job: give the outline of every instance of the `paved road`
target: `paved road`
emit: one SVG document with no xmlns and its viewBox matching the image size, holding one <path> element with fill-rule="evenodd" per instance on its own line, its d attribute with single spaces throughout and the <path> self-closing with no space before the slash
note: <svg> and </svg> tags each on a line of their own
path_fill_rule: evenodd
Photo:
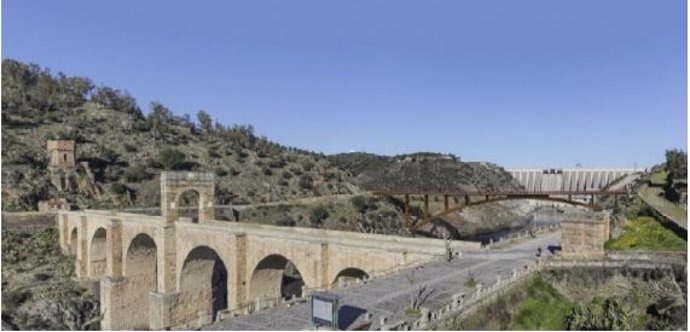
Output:
<svg viewBox="0 0 690 332">
<path fill-rule="evenodd" d="M 452 262 L 433 262 L 416 271 L 414 275 L 419 284 L 425 284 L 433 291 L 424 306 L 433 310 L 448 302 L 453 294 L 463 291 L 469 294 L 474 291 L 463 286 L 472 274 L 479 283 L 491 284 L 499 275 L 503 278 L 508 278 L 514 269 L 522 268 L 527 262 L 534 260 L 537 247 L 542 247 L 548 255 L 546 248 L 550 245 L 559 245 L 561 233 L 550 233 L 502 250 L 476 250 L 463 252 L 463 257 Z M 345 329 L 353 324 L 358 316 L 366 312 L 372 313 L 376 324 L 381 316 L 387 316 L 389 322 L 396 322 L 405 318 L 404 311 L 409 305 L 412 286 L 408 280 L 410 270 L 375 279 L 365 284 L 354 285 L 333 292 L 341 296 L 340 328 Z M 241 316 L 215 323 L 204 328 L 213 330 L 300 330 L 309 328 L 310 307 L 308 302 L 289 307 L 280 306 L 249 315 Z"/>
</svg>

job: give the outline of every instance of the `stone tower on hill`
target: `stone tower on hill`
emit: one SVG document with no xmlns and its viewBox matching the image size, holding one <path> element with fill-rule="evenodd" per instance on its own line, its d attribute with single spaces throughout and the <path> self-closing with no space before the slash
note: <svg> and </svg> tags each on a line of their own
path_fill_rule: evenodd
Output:
<svg viewBox="0 0 690 332">
<path fill-rule="evenodd" d="M 47 149 L 50 163 L 49 166 L 51 170 L 56 169 L 63 169 L 67 170 L 75 167 L 75 141 L 71 140 L 49 140 L 47 143 Z"/>
</svg>

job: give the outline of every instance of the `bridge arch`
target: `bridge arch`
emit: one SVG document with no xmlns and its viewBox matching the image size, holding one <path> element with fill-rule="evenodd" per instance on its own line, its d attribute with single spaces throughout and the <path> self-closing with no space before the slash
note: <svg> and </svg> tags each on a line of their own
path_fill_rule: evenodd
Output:
<svg viewBox="0 0 690 332">
<path fill-rule="evenodd" d="M 150 297 L 149 292 L 157 289 L 157 246 L 153 238 L 147 234 L 143 233 L 139 233 L 131 241 L 127 249 L 124 262 L 123 271 L 127 281 L 126 288 L 129 295 L 127 305 L 123 308 L 129 312 L 127 314 L 129 327 L 133 329 L 149 329 L 149 317 Z"/>
<path fill-rule="evenodd" d="M 298 297 L 302 295 L 302 288 L 305 284 L 301 271 L 293 261 L 280 254 L 270 254 L 262 259 L 256 266 L 251 275 L 248 300 L 253 301 L 257 299 L 262 300 L 277 300 L 281 298 L 289 298 L 294 295 Z"/>
<path fill-rule="evenodd" d="M 181 217 L 187 217 L 191 219 L 192 223 L 198 223 L 201 209 L 200 203 L 208 198 L 202 198 L 201 194 L 198 190 L 194 189 L 188 189 L 179 192 L 175 199 L 176 206 L 178 206 L 179 211 L 178 215 Z M 197 206 L 197 209 L 190 210 L 182 208 L 189 207 L 190 206 Z"/>
<path fill-rule="evenodd" d="M 545 196 L 537 196 L 531 195 L 527 196 L 515 195 L 494 197 L 479 201 L 471 202 L 461 206 L 450 208 L 442 212 L 424 219 L 418 222 L 410 228 L 414 231 L 417 230 L 422 226 L 432 222 L 434 219 L 449 215 L 453 213 L 461 212 L 465 208 L 492 203 L 511 200 L 533 200 L 554 202 L 568 204 L 570 205 L 583 207 L 588 209 L 595 210 L 598 208 L 596 205 L 575 201 L 564 198 Z"/>
<path fill-rule="evenodd" d="M 202 245 L 194 248 L 187 255 L 181 268 L 179 282 L 179 290 L 180 296 L 177 316 L 183 321 L 190 321 L 198 317 L 198 313 L 202 311 L 210 313 L 215 317 L 218 311 L 228 308 L 228 273 L 226 265 L 215 250 L 207 246 Z"/>
<path fill-rule="evenodd" d="M 105 274 L 106 270 L 107 248 L 107 232 L 105 228 L 101 227 L 94 232 L 90 242 L 88 272 L 89 277 L 94 278 L 99 278 Z"/>
<path fill-rule="evenodd" d="M 163 172 L 161 175 L 161 210 L 166 224 L 172 224 L 177 220 L 180 214 L 180 206 L 179 201 L 182 194 L 188 191 L 193 191 L 198 193 L 198 223 L 208 223 L 214 219 L 214 195 L 215 189 L 213 173 L 181 172 Z"/>
<path fill-rule="evenodd" d="M 369 274 L 363 270 L 355 267 L 349 267 L 340 271 L 336 276 L 333 282 L 332 287 L 338 287 L 342 285 L 348 284 L 354 281 L 358 280 L 369 279 Z"/>
</svg>

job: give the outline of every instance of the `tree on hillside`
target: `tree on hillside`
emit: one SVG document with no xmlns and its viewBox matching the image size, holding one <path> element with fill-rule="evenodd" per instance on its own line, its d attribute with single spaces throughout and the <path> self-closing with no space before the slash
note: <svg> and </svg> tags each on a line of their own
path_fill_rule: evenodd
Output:
<svg viewBox="0 0 690 332">
<path fill-rule="evenodd" d="M 682 196 L 678 189 L 674 180 L 681 179 L 686 179 L 687 175 L 687 154 L 683 151 L 678 149 L 666 150 L 666 168 L 668 172 L 664 189 L 664 195 L 668 200 L 677 204 L 680 203 Z"/>
<path fill-rule="evenodd" d="M 127 92 L 105 86 L 102 86 L 95 89 L 91 96 L 91 101 L 102 105 L 106 108 L 132 115 L 137 119 L 143 120 L 144 118 L 142 111 L 138 106 L 135 99 Z"/>
<path fill-rule="evenodd" d="M 677 149 L 667 150 L 665 154 L 666 154 L 666 167 L 672 179 L 683 179 L 687 177 L 687 156 L 685 152 L 681 150 Z"/>
<path fill-rule="evenodd" d="M 169 148 L 164 150 L 160 152 L 159 157 L 159 161 L 163 166 L 167 170 L 174 170 L 179 169 L 181 165 L 185 162 L 185 154 L 182 152 L 176 149 Z"/>
<path fill-rule="evenodd" d="M 197 114 L 197 119 L 198 121 L 203 134 L 208 136 L 211 132 L 213 128 L 213 122 L 209 114 L 202 110 L 200 110 Z"/>
<path fill-rule="evenodd" d="M 78 77 L 68 77 L 63 73 L 59 73 L 57 79 L 58 86 L 60 91 L 61 104 L 68 107 L 76 107 L 84 103 L 89 93 L 93 90 L 94 86 L 92 82 L 88 78 Z"/>
<path fill-rule="evenodd" d="M 146 120 L 153 136 L 154 142 L 156 142 L 164 133 L 168 131 L 168 128 L 171 123 L 173 116 L 172 112 L 162 104 L 158 102 L 151 102 L 150 105 L 151 112 L 149 114 Z"/>
</svg>

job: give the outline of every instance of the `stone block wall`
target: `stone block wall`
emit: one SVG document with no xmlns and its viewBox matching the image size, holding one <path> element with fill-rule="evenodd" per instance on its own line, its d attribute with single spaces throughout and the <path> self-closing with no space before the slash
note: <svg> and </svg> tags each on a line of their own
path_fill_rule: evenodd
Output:
<svg viewBox="0 0 690 332">
<path fill-rule="evenodd" d="M 589 213 L 574 213 L 564 216 L 561 226 L 562 231 L 561 256 L 565 259 L 601 259 L 604 255 L 604 244 L 609 238 L 609 225 L 610 217 L 608 213 L 602 212 L 591 212 Z"/>
</svg>

